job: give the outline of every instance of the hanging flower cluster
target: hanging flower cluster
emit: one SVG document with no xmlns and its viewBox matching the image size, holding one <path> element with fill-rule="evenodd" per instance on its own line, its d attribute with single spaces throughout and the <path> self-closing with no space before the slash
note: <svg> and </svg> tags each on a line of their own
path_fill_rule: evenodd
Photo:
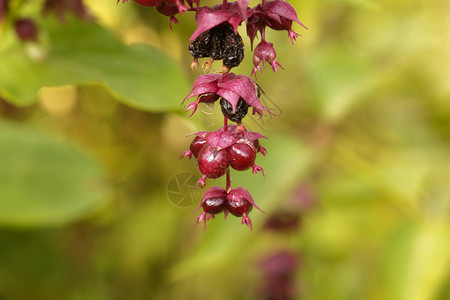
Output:
<svg viewBox="0 0 450 300">
<path fill-rule="evenodd" d="M 212 132 L 201 131 L 191 134 L 195 136 L 188 150 L 182 153 L 180 158 L 195 156 L 202 177 L 197 182 L 196 187 L 205 188 L 207 179 L 226 176 L 226 187 L 213 186 L 206 190 L 197 209 L 202 207 L 203 211 L 197 219 L 197 223 L 204 222 L 206 229 L 206 222 L 222 211 L 227 216 L 228 212 L 235 216 L 242 217 L 242 223 L 252 228 L 252 223 L 248 215 L 254 206 L 259 210 L 250 193 L 243 187 L 231 188 L 230 168 L 239 171 L 251 169 L 253 173 L 261 172 L 264 176 L 263 169 L 254 163 L 258 152 L 266 156 L 266 149 L 260 145 L 259 139 L 267 138 L 256 132 L 249 131 L 241 124 L 251 106 L 253 113 L 261 116 L 265 113 L 272 114 L 260 101 L 261 89 L 254 79 L 246 75 L 238 75 L 231 72 L 232 68 L 237 66 L 244 60 L 244 45 L 237 28 L 245 23 L 252 50 L 254 41 L 259 32 L 261 41 L 253 51 L 253 67 L 251 74 L 256 78 L 258 70 L 261 74 L 268 62 L 274 72 L 283 67 L 276 59 L 276 54 L 273 44 L 265 40 L 265 29 L 285 30 L 293 44 L 299 35 L 291 29 L 294 22 L 306 28 L 298 19 L 296 11 L 288 2 L 282 0 L 264 1 L 251 9 L 248 5 L 250 0 L 238 0 L 230 3 L 226 0 L 215 6 L 200 6 L 200 0 L 133 0 L 142 6 L 155 7 L 157 11 L 169 17 L 169 26 L 179 23 L 176 15 L 191 11 L 195 11 L 195 19 L 198 26 L 190 38 L 191 43 L 188 49 L 193 58 L 190 68 L 194 70 L 199 68 L 198 58 L 209 58 L 202 66 L 203 72 L 208 72 L 215 60 L 223 60 L 218 73 L 199 75 L 183 101 L 186 112 L 191 111 L 190 117 L 195 113 L 200 103 L 212 103 L 219 101 L 224 118 L 224 126 Z M 228 121 L 236 122 L 236 125 L 228 125 Z M 187 101 L 195 97 L 193 102 Z"/>
</svg>

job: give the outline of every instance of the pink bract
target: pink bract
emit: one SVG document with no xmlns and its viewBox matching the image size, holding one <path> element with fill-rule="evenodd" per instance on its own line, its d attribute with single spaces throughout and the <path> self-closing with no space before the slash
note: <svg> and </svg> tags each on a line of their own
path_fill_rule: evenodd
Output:
<svg viewBox="0 0 450 300">
<path fill-rule="evenodd" d="M 237 35 L 237 29 L 243 20 L 244 21 L 251 10 L 245 5 L 246 0 L 238 0 L 237 2 L 227 3 L 227 7 L 224 9 L 222 4 L 217 5 L 213 7 L 202 7 L 198 8 L 195 18 L 198 25 L 198 27 L 195 31 L 191 36 L 189 40 L 194 41 L 199 35 L 208 30 L 222 23 L 227 22 L 232 26 Z"/>
<path fill-rule="evenodd" d="M 190 134 L 188 135 L 195 135 L 200 137 L 206 139 L 208 144 L 219 149 L 224 149 L 238 142 L 254 142 L 260 138 L 267 138 L 263 135 L 256 132 L 248 131 L 242 126 L 232 125 L 228 125 L 226 131 L 223 127 L 213 132 L 201 131 Z M 240 132 L 242 132 L 241 135 L 236 135 L 236 128 L 242 128 Z"/>
<path fill-rule="evenodd" d="M 253 46 L 253 41 L 258 31 L 260 31 L 262 35 L 262 39 L 264 40 L 264 31 L 266 26 L 267 26 L 275 30 L 287 30 L 292 43 L 299 35 L 292 30 L 292 22 L 296 22 L 306 29 L 308 28 L 300 22 L 297 16 L 297 14 L 293 6 L 286 1 L 278 0 L 270 1 L 260 4 L 253 8 L 253 13 L 247 21 L 247 32 Z"/>
<path fill-rule="evenodd" d="M 249 106 L 253 107 L 255 112 L 261 115 L 263 111 L 274 114 L 260 103 L 258 96 L 258 90 L 259 88 L 256 82 L 250 77 L 246 75 L 237 75 L 233 73 L 226 74 L 228 75 L 210 74 L 201 75 L 197 78 L 188 94 L 184 99 L 182 103 L 191 98 L 197 96 L 201 96 L 208 93 L 214 93 L 222 97 L 230 103 L 235 113 L 237 104 L 241 97 Z M 197 101 L 187 104 L 189 110 L 191 109 L 196 110 L 199 102 L 198 98 Z"/>
</svg>

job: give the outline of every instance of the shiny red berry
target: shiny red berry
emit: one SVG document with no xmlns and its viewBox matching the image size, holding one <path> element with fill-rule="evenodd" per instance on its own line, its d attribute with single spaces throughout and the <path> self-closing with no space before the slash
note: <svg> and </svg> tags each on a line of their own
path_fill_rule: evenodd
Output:
<svg viewBox="0 0 450 300">
<path fill-rule="evenodd" d="M 252 209 L 253 207 L 251 203 L 247 200 L 244 198 L 240 198 L 242 199 L 232 200 L 227 202 L 227 210 L 233 215 L 239 217 L 244 216 L 244 214 L 248 214 Z"/>
<path fill-rule="evenodd" d="M 190 150 L 194 156 L 195 157 L 197 158 L 199 153 L 201 150 L 207 143 L 206 139 L 205 139 L 201 137 L 197 136 L 192 142 L 190 145 Z"/>
<path fill-rule="evenodd" d="M 240 217 L 242 216 L 242 224 L 246 225 L 252 229 L 252 223 L 249 217 L 248 218 L 248 213 L 252 210 L 253 206 L 262 212 L 263 212 L 255 203 L 250 193 L 245 189 L 241 187 L 237 187 L 228 191 L 227 196 L 226 194 L 227 200 L 227 211 L 235 216 Z"/>
<path fill-rule="evenodd" d="M 230 165 L 233 169 L 241 171 L 246 170 L 253 166 L 255 164 L 256 152 L 253 147 L 246 143 L 237 143 L 227 148 L 230 161 Z"/>
<path fill-rule="evenodd" d="M 229 159 L 228 152 L 224 149 L 218 150 L 214 147 L 209 145 L 205 145 L 201 150 L 198 155 L 198 166 L 202 174 L 209 178 L 218 178 L 224 175 L 228 168 L 229 163 Z"/>
<path fill-rule="evenodd" d="M 213 186 L 207 190 L 203 196 L 201 201 L 197 208 L 197 209 L 201 206 L 203 209 L 203 211 L 197 219 L 197 224 L 203 221 L 206 230 L 206 222 L 214 217 L 214 215 L 220 212 L 225 210 L 225 214 L 227 213 L 226 208 L 227 198 L 227 194 L 225 190 L 221 187 L 217 186 Z"/>
<path fill-rule="evenodd" d="M 208 198 L 203 201 L 202 206 L 204 213 L 208 213 L 213 215 L 221 212 L 226 209 L 227 203 L 226 195 L 221 195 L 223 196 L 217 196 Z"/>
</svg>

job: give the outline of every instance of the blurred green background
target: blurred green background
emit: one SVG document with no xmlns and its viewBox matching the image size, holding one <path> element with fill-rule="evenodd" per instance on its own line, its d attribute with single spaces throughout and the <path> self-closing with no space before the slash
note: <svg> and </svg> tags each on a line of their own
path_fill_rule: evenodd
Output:
<svg viewBox="0 0 450 300">
<path fill-rule="evenodd" d="M 11 1 L 11 14 L 0 26 L 0 198 L 0 299 L 276 299 L 347 300 L 351 299 L 424 300 L 449 300 L 450 292 L 450 1 L 389 0 L 375 1 L 355 0 L 291 1 L 308 31 L 295 24 L 294 29 L 302 35 L 292 47 L 286 32 L 267 31 L 267 40 L 274 43 L 278 60 L 285 69 L 275 74 L 267 67 L 257 80 L 266 93 L 263 101 L 279 115 L 258 120 L 247 117 L 247 126 L 270 139 L 261 141 L 269 156 L 256 158 L 267 176 L 232 171 L 233 186 L 245 186 L 265 213 L 255 210 L 250 214 L 255 228 L 251 232 L 238 218 L 217 216 L 205 231 L 196 224 L 195 204 L 173 201 L 173 180 L 182 174 L 193 174 L 194 181 L 201 176 L 193 160 L 177 160 L 181 152 L 188 148 L 191 138 L 185 135 L 198 130 L 214 130 L 221 126 L 220 109 L 216 106 L 209 115 L 198 112 L 190 119 L 180 104 L 196 77 L 189 68 L 188 38 L 196 27 L 193 13 L 185 13 L 170 31 L 167 18 L 151 8 L 138 7 L 133 1 L 117 5 L 114 0 L 84 1 L 94 18 L 89 23 L 68 15 L 62 24 L 54 16 L 40 17 L 41 1 Z M 40 27 L 38 43 L 20 43 L 10 25 L 16 17 L 32 17 Z M 233 72 L 250 74 L 252 66 L 250 46 L 244 28 L 239 28 L 246 45 L 246 60 Z M 180 195 L 198 201 L 200 197 L 180 182 Z M 207 183 L 223 185 L 223 179 Z"/>
</svg>

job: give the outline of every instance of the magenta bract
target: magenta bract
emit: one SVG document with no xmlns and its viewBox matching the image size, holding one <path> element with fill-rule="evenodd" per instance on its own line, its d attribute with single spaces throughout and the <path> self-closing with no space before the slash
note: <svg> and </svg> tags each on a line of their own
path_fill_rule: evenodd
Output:
<svg viewBox="0 0 450 300">
<path fill-rule="evenodd" d="M 198 8 L 195 18 L 198 25 L 198 27 L 194 33 L 191 36 L 189 40 L 194 41 L 199 35 L 208 30 L 222 23 L 227 22 L 232 26 L 237 35 L 237 29 L 241 22 L 245 20 L 247 13 L 246 9 L 250 10 L 249 8 L 243 9 L 243 4 L 240 0 L 240 5 L 236 2 L 231 3 L 227 3 L 227 8 L 223 10 L 222 4 L 217 5 L 213 7 L 202 7 Z"/>
<path fill-rule="evenodd" d="M 266 26 L 267 26 L 275 30 L 287 30 L 292 43 L 299 35 L 292 30 L 292 22 L 295 22 L 307 29 L 299 20 L 296 12 L 292 5 L 285 1 L 279 0 L 270 1 L 260 4 L 253 8 L 253 13 L 247 21 L 247 32 L 251 41 L 252 45 L 258 31 L 260 31 L 262 35 L 262 39 L 264 39 L 264 31 Z"/>
<path fill-rule="evenodd" d="M 206 140 L 208 145 L 210 145 L 218 149 L 224 149 L 236 143 L 241 143 L 245 142 L 248 143 L 252 143 L 256 141 L 260 138 L 266 138 L 265 136 L 259 133 L 246 130 L 244 126 L 228 125 L 226 130 L 222 127 L 217 130 L 212 132 L 202 131 L 190 134 L 191 135 L 195 135 L 202 138 Z M 239 134 L 236 134 L 236 131 L 239 131 Z"/>
<path fill-rule="evenodd" d="M 240 97 L 259 114 L 262 115 L 262 110 L 272 114 L 269 110 L 260 103 L 258 96 L 258 90 L 259 88 L 257 84 L 251 77 L 244 75 L 237 75 L 233 73 L 230 73 L 224 76 L 219 74 L 207 74 L 199 76 L 194 83 L 193 86 L 188 94 L 184 99 L 182 103 L 191 98 L 197 96 L 201 96 L 210 93 L 214 93 L 228 101 L 232 106 L 234 112 L 236 111 L 236 107 Z M 186 104 L 187 111 L 193 109 L 195 111 L 201 99 L 199 98 L 197 101 Z"/>
</svg>

